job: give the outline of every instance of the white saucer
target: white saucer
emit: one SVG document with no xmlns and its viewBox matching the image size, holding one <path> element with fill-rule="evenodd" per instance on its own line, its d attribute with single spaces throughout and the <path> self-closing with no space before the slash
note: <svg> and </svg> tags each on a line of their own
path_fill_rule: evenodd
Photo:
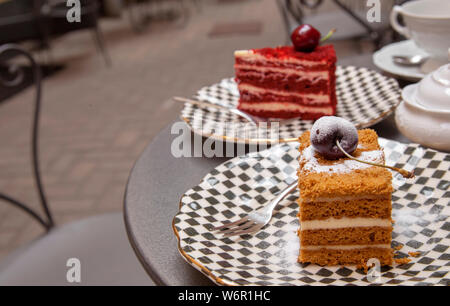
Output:
<svg viewBox="0 0 450 306">
<path fill-rule="evenodd" d="M 433 70 L 432 66 L 436 68 L 440 65 L 433 63 L 435 60 L 429 60 L 421 67 L 418 66 L 414 67 L 409 67 L 397 65 L 393 61 L 392 56 L 397 55 L 402 55 L 406 56 L 415 55 L 429 56 L 426 52 L 417 47 L 412 40 L 406 40 L 400 42 L 389 44 L 373 54 L 373 62 L 378 68 L 397 77 L 411 81 L 419 81 L 428 73 L 424 70 Z"/>
</svg>

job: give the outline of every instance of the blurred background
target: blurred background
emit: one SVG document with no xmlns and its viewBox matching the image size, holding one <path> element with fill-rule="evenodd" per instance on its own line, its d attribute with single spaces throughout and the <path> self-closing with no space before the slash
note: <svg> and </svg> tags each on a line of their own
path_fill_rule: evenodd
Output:
<svg viewBox="0 0 450 306">
<path fill-rule="evenodd" d="M 81 23 L 66 22 L 67 1 L 53 0 L 0 0 L 0 44 L 16 43 L 32 53 L 42 68 L 44 78 L 42 97 L 40 147 L 40 160 L 42 176 L 51 210 L 58 225 L 90 216 L 122 209 L 124 192 L 127 179 L 134 162 L 145 147 L 161 129 L 176 119 L 182 106 L 172 101 L 171 96 L 192 96 L 199 88 L 233 75 L 233 50 L 289 44 L 289 33 L 298 23 L 311 23 L 325 34 L 332 28 L 339 29 L 332 39 L 340 61 L 367 62 L 375 50 L 397 39 L 389 27 L 388 16 L 393 4 L 405 1 L 383 0 L 381 22 L 366 23 L 367 1 L 352 0 L 295 1 L 283 0 L 124 0 L 81 1 Z M 24 83 L 14 88 L 0 85 L 0 189 L 37 209 L 39 201 L 30 165 L 30 130 L 32 122 L 34 91 L 31 70 L 25 66 Z M 0 207 L 0 258 L 46 232 L 41 226 L 21 211 L 1 202 Z M 1 64 L 0 75 L 9 74 L 8 68 Z M 21 65 L 23 59 L 13 57 L 7 59 Z"/>
</svg>

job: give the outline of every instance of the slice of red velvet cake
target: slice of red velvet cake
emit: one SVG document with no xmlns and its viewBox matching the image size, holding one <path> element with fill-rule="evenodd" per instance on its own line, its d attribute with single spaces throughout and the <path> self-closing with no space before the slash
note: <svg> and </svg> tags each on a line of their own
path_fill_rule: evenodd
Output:
<svg viewBox="0 0 450 306">
<path fill-rule="evenodd" d="M 296 51 L 293 46 L 235 51 L 235 64 L 236 80 L 240 94 L 238 109 L 259 117 L 290 118 L 299 117 L 303 119 L 316 119 L 322 116 L 335 114 L 337 102 L 335 88 L 336 53 L 332 45 L 319 46 L 309 53 Z"/>
</svg>

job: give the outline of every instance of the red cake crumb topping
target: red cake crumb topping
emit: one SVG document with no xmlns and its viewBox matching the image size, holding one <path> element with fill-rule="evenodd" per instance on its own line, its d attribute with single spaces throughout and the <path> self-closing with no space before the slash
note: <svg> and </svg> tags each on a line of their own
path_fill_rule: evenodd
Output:
<svg viewBox="0 0 450 306">
<path fill-rule="evenodd" d="M 336 54 L 334 49 L 332 45 L 321 45 L 316 48 L 313 52 L 300 52 L 295 50 L 293 46 L 282 46 L 274 48 L 269 48 L 255 49 L 251 50 L 257 54 L 260 54 L 267 58 L 273 58 L 282 59 L 295 58 L 300 60 L 317 61 L 325 61 L 329 63 L 336 63 Z"/>
</svg>

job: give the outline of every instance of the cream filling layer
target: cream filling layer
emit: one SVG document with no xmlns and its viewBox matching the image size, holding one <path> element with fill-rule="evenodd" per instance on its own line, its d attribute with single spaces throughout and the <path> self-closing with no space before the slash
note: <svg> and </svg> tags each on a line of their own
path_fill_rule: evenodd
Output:
<svg viewBox="0 0 450 306">
<path fill-rule="evenodd" d="M 352 250 L 356 249 L 373 248 L 382 248 L 389 249 L 392 247 L 388 244 L 376 244 L 372 245 L 330 245 L 310 246 L 301 246 L 300 250 L 309 250 L 311 251 L 324 249 L 339 250 Z"/>
<path fill-rule="evenodd" d="M 329 103 L 329 96 L 325 94 L 302 94 L 294 92 L 288 92 L 271 89 L 267 89 L 259 87 L 245 83 L 240 83 L 238 87 L 240 91 L 246 91 L 252 94 L 256 95 L 260 95 L 270 93 L 268 94 L 283 96 L 287 97 L 288 96 L 292 96 L 305 99 L 310 99 L 311 104 L 320 103 Z"/>
<path fill-rule="evenodd" d="M 356 217 L 358 218 L 352 218 L 345 217 L 338 219 L 334 218 L 330 218 L 323 220 L 316 220 L 300 221 L 300 228 L 302 231 L 305 230 L 333 229 L 337 229 L 357 227 L 391 227 L 392 223 L 390 219 L 366 218 Z"/>
<path fill-rule="evenodd" d="M 258 54 L 251 50 L 238 50 L 234 52 L 234 56 L 240 58 L 245 59 L 243 60 L 254 62 L 254 61 L 271 62 L 279 62 L 292 63 L 299 64 L 305 66 L 316 66 L 320 64 L 324 64 L 327 62 L 323 61 L 319 62 L 315 61 L 299 60 L 300 59 L 290 58 L 277 59 L 277 61 L 273 61 L 267 60 L 268 59 L 260 54 Z"/>
<path fill-rule="evenodd" d="M 307 106 L 286 102 L 262 102 L 252 103 L 240 102 L 239 107 L 243 109 L 261 111 L 293 111 L 304 112 L 317 113 L 332 114 L 334 110 L 330 107 Z"/>
<path fill-rule="evenodd" d="M 256 66 L 239 64 L 235 64 L 235 69 L 241 69 L 257 71 L 264 73 L 267 72 L 279 73 L 285 75 L 290 75 L 288 74 L 300 76 L 300 79 L 307 79 L 309 80 L 314 79 L 318 80 L 322 79 L 328 81 L 329 75 L 328 71 L 313 71 L 307 72 L 296 69 L 288 68 L 280 68 L 272 67 Z"/>
</svg>

